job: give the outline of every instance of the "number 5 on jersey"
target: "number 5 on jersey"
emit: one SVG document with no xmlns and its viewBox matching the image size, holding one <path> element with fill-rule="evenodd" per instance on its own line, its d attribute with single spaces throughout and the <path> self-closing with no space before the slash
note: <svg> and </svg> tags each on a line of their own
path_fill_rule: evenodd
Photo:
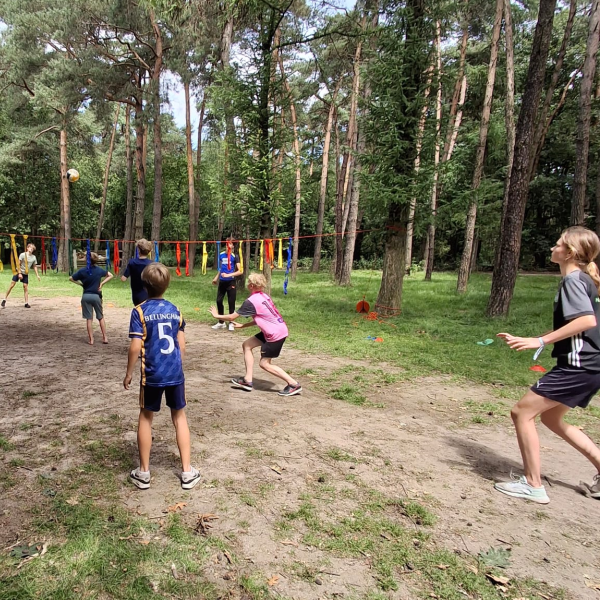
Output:
<svg viewBox="0 0 600 600">
<path fill-rule="evenodd" d="M 169 328 L 170 332 L 172 329 L 172 325 L 169 323 L 158 323 L 159 338 L 168 340 L 168 347 L 165 349 L 161 348 L 160 350 L 162 354 L 168 354 L 172 353 L 175 347 L 174 341 L 173 337 L 165 332 L 165 328 Z"/>
</svg>

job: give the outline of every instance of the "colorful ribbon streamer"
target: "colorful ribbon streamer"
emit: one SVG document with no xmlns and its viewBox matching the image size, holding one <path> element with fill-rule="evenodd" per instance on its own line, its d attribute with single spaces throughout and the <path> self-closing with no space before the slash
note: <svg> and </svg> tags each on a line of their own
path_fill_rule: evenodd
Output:
<svg viewBox="0 0 600 600">
<path fill-rule="evenodd" d="M 46 262 L 45 245 L 45 239 L 43 235 L 41 238 L 41 268 L 42 274 L 46 274 L 47 268 Z"/>
<path fill-rule="evenodd" d="M 86 258 L 86 265 L 88 274 L 91 274 L 92 267 L 91 258 L 91 254 L 90 241 L 91 240 L 87 239 Z"/>
<path fill-rule="evenodd" d="M 118 241 L 116 239 L 114 242 L 114 271 L 118 276 L 119 271 L 120 261 L 120 257 L 118 245 Z"/>
<path fill-rule="evenodd" d="M 158 241 L 154 241 L 154 251 L 155 257 L 154 257 L 156 262 L 159 262 L 159 246 Z"/>
<path fill-rule="evenodd" d="M 291 266 L 292 258 L 292 250 L 293 240 L 291 236 L 289 239 L 289 243 L 287 251 L 287 266 L 284 281 L 283 287 L 284 295 L 287 295 L 288 291 L 288 279 Z"/>
<path fill-rule="evenodd" d="M 190 243 L 186 242 L 185 247 L 185 273 L 186 277 L 190 277 L 190 268 L 189 270 L 190 265 L 189 256 L 189 244 Z"/>
<path fill-rule="evenodd" d="M 244 267 L 243 258 L 243 250 L 242 241 L 240 241 L 239 244 L 239 251 L 238 249 L 239 255 L 239 267 L 242 272 L 243 272 Z"/>
<path fill-rule="evenodd" d="M 106 242 L 106 264 L 107 270 L 110 270 L 111 268 L 110 246 L 108 239 Z"/>
<path fill-rule="evenodd" d="M 181 256 L 181 251 L 180 244 L 181 243 L 177 242 L 176 247 L 176 274 L 177 276 L 181 276 L 180 262 Z"/>
<path fill-rule="evenodd" d="M 25 274 L 29 274 L 29 263 L 27 257 L 25 259 Z M 24 250 L 26 253 L 27 247 L 27 241 L 28 237 L 27 235 L 23 235 Z"/>
<path fill-rule="evenodd" d="M 206 242 L 203 242 L 202 261 L 202 266 L 201 271 L 203 275 L 206 275 L 207 271 L 207 267 L 208 255 L 206 246 Z"/>
<path fill-rule="evenodd" d="M 277 267 L 280 269 L 284 268 L 283 267 L 282 248 L 282 238 L 279 238 L 278 243 L 279 241 L 278 248 L 278 262 Z"/>
<path fill-rule="evenodd" d="M 217 240 L 216 244 L 217 250 L 216 249 L 217 259 L 217 272 L 220 273 L 221 271 L 220 251 L 221 242 Z"/>
<path fill-rule="evenodd" d="M 135 249 L 135 259 L 139 259 L 139 250 L 136 244 Z"/>
<path fill-rule="evenodd" d="M 264 240 L 261 240 L 260 245 L 260 256 L 259 269 L 262 273 L 264 264 L 263 265 L 264 247 Z"/>
<path fill-rule="evenodd" d="M 15 240 L 15 234 L 10 234 L 11 256 L 11 268 L 14 276 L 18 274 L 18 270 L 19 264 L 18 253 Z"/>
<path fill-rule="evenodd" d="M 51 241 L 52 250 L 51 269 L 54 270 L 58 271 L 58 252 L 56 240 L 56 237 L 53 237 Z"/>
</svg>

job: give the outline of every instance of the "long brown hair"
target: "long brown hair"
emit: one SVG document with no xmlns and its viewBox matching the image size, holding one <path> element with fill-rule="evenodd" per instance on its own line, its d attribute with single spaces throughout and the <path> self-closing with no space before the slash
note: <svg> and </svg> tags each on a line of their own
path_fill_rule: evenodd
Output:
<svg viewBox="0 0 600 600">
<path fill-rule="evenodd" d="M 577 263 L 580 268 L 590 276 L 594 282 L 600 294 L 600 273 L 598 267 L 594 261 L 600 253 L 600 240 L 597 234 L 591 230 L 581 226 L 574 226 L 566 229 L 562 234 L 563 241 L 572 253 L 573 260 Z"/>
</svg>

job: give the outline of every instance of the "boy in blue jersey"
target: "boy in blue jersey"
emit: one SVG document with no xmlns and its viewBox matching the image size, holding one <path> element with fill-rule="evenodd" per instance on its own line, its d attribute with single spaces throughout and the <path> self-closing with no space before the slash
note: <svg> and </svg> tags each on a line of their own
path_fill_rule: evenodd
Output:
<svg viewBox="0 0 600 600">
<path fill-rule="evenodd" d="M 236 277 L 242 275 L 243 271 L 240 267 L 239 258 L 233 253 L 234 241 L 232 237 L 226 239 L 226 251 L 219 253 L 219 271 L 212 282 L 214 286 L 218 284 L 218 289 L 216 301 L 219 316 L 225 314 L 223 301 L 226 294 L 228 299 L 229 314 L 235 313 L 236 293 Z M 212 326 L 212 329 L 227 329 L 227 324 L 220 319 L 219 322 Z M 229 330 L 233 331 L 235 328 L 233 323 L 229 323 Z"/>
<path fill-rule="evenodd" d="M 140 412 L 137 438 L 141 466 L 130 473 L 131 482 L 142 490 L 150 487 L 149 461 L 152 442 L 152 425 L 154 413 L 159 411 L 163 394 L 171 411 L 171 416 L 176 432 L 176 439 L 182 463 L 181 484 L 183 489 L 191 489 L 200 481 L 200 473 L 190 463 L 190 433 L 184 408 L 186 404 L 182 359 L 185 352 L 185 322 L 177 307 L 162 297 L 170 282 L 170 273 L 163 264 L 155 262 L 145 268 L 141 276 L 149 298 L 132 310 L 129 336 L 131 340 L 128 356 L 127 372 L 123 384 L 129 390 L 137 358 L 141 355 Z"/>
<path fill-rule="evenodd" d="M 143 271 L 148 265 L 153 263 L 148 257 L 151 251 L 152 247 L 151 243 L 145 239 L 141 239 L 136 242 L 136 246 L 138 253 L 138 257 L 130 259 L 124 272 L 120 279 L 124 282 L 130 277 L 133 304 L 136 306 L 140 304 L 148 298 L 148 294 L 143 284 L 141 276 Z"/>
</svg>

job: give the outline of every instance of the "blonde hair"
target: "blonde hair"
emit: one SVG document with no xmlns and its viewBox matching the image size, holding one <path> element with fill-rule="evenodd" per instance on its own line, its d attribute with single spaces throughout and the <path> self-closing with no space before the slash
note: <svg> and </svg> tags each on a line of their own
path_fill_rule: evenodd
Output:
<svg viewBox="0 0 600 600">
<path fill-rule="evenodd" d="M 171 276 L 169 270 L 163 263 L 154 262 L 153 263 L 145 267 L 141 274 L 141 278 L 145 288 L 148 292 L 150 298 L 156 298 L 162 296 L 169 286 Z"/>
<path fill-rule="evenodd" d="M 149 255 L 152 249 L 152 243 L 146 239 L 142 238 L 136 242 L 136 246 L 138 250 L 139 254 L 141 254 L 145 256 Z"/>
<path fill-rule="evenodd" d="M 600 273 L 598 267 L 594 261 L 600 253 L 600 240 L 597 234 L 591 230 L 581 226 L 574 226 L 563 231 L 561 238 L 572 254 L 572 259 L 577 263 L 579 267 L 591 277 L 600 294 Z"/>
<path fill-rule="evenodd" d="M 266 277 L 262 274 L 252 272 L 248 277 L 248 284 L 254 285 L 253 286 L 258 289 L 263 290 L 267 287 Z"/>
<path fill-rule="evenodd" d="M 32 247 L 32 248 L 34 252 L 36 250 L 36 246 L 32 243 L 30 241 L 27 245 L 26 249 L 29 249 L 27 248 Z"/>
</svg>

